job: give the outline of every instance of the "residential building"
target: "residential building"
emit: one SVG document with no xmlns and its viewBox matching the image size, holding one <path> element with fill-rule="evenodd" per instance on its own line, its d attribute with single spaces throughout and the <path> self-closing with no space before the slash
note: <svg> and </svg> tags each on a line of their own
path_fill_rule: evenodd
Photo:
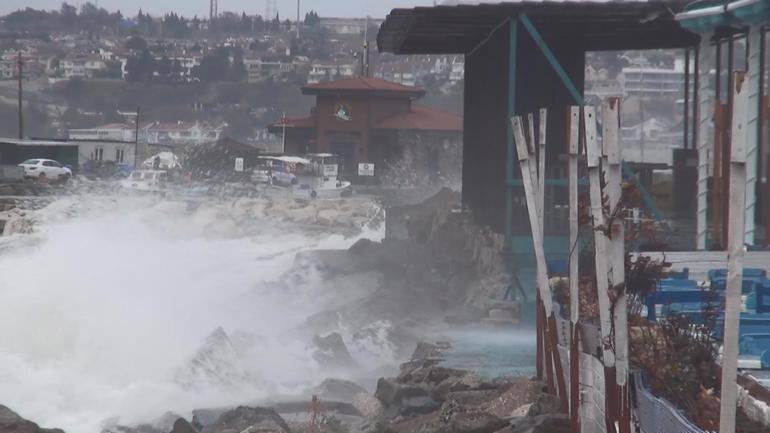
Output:
<svg viewBox="0 0 770 433">
<path fill-rule="evenodd" d="M 594 97 L 601 101 L 609 97 L 618 96 L 623 96 L 623 90 L 619 81 L 614 77 L 610 77 L 609 71 L 604 68 L 595 68 L 590 65 L 585 68 L 585 91 L 586 97 Z"/>
<path fill-rule="evenodd" d="M 67 57 L 59 61 L 59 69 L 63 77 L 67 79 L 80 78 L 92 78 L 107 69 L 106 63 L 99 55 L 83 55 L 81 56 Z"/>
<path fill-rule="evenodd" d="M 9 60 L 0 60 L 0 79 L 8 80 L 9 79 L 13 79 L 17 77 L 17 70 L 18 70 L 16 62 Z"/>
<path fill-rule="evenodd" d="M 333 62 L 314 62 L 311 66 L 307 82 L 309 84 L 314 84 L 352 77 L 354 76 L 356 67 L 355 64 L 340 64 Z"/>
<path fill-rule="evenodd" d="M 135 128 L 133 125 L 120 123 L 114 123 L 93 128 L 81 129 L 72 129 L 68 131 L 68 136 L 70 140 L 99 140 L 122 141 L 126 141 L 127 142 L 135 140 Z"/>
<path fill-rule="evenodd" d="M 678 95 L 683 94 L 685 85 L 684 62 L 679 59 L 675 63 L 674 68 L 670 69 L 642 66 L 629 67 L 623 68 L 619 78 L 620 83 L 626 96 L 635 96 L 650 97 L 657 96 Z"/>
<path fill-rule="evenodd" d="M 101 140 L 70 140 L 78 145 L 78 162 L 81 167 L 89 161 L 93 161 L 106 162 L 106 161 L 133 166 L 135 161 L 134 155 L 137 145 L 133 142 Z"/>
<path fill-rule="evenodd" d="M 464 80 L 465 72 L 465 62 L 463 57 L 455 57 L 452 62 L 451 67 L 449 78 L 450 82 L 456 83 Z"/>
<path fill-rule="evenodd" d="M 270 78 L 284 78 L 297 71 L 299 64 L 292 57 L 282 56 L 263 56 L 256 58 L 244 58 L 244 65 L 248 75 L 248 81 L 252 83 L 264 80 Z"/>
<path fill-rule="evenodd" d="M 207 143 L 216 141 L 220 139 L 224 130 L 228 125 L 225 123 L 213 126 L 206 125 L 196 122 L 180 122 L 174 123 L 166 123 L 154 122 L 141 128 L 139 135 L 139 140 L 150 145 L 161 145 L 174 146 L 193 145 Z"/>
</svg>

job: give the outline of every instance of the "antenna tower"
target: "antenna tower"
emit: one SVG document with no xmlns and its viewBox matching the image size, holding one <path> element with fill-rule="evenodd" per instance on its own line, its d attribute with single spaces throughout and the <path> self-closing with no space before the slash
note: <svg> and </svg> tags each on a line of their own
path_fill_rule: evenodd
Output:
<svg viewBox="0 0 770 433">
<path fill-rule="evenodd" d="M 265 15 L 264 19 L 267 21 L 273 20 L 278 14 L 277 0 L 265 0 Z"/>
</svg>

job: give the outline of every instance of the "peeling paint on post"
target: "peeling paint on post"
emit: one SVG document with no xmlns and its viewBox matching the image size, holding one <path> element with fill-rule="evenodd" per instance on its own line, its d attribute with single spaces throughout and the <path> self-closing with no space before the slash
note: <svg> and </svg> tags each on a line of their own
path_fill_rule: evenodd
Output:
<svg viewBox="0 0 770 433">
<path fill-rule="evenodd" d="M 737 386 L 737 366 L 740 310 L 743 273 L 745 216 L 746 169 L 747 153 L 747 129 L 748 91 L 742 72 L 736 72 L 732 81 L 733 106 L 730 166 L 730 204 L 728 273 L 725 300 L 726 305 L 724 322 L 720 417 L 720 433 L 735 433 L 735 428 L 738 384 Z"/>
</svg>

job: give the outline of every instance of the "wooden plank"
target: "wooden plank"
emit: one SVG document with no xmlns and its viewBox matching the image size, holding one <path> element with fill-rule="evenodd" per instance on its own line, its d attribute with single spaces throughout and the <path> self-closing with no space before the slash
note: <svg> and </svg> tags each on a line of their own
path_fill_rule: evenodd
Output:
<svg viewBox="0 0 770 433">
<path fill-rule="evenodd" d="M 541 195 L 538 169 L 537 148 L 534 121 L 534 116 L 530 112 L 527 116 L 528 135 L 527 136 L 528 142 L 529 167 L 533 182 L 534 193 L 536 198 L 536 206 L 539 222 L 541 220 L 539 238 L 542 243 L 543 240 L 544 232 L 542 223 L 543 219 L 543 210 L 540 204 L 542 202 Z"/>
<path fill-rule="evenodd" d="M 621 188 L 622 178 L 620 148 L 619 142 L 620 108 L 620 100 L 616 98 L 609 98 L 603 106 L 603 141 L 608 163 L 606 178 L 610 212 L 616 217 L 611 223 L 611 236 L 608 247 L 609 278 L 612 291 L 618 295 L 614 306 L 613 317 L 615 332 L 615 347 L 617 382 L 619 386 L 626 386 L 628 374 L 628 346 L 627 305 L 625 283 L 625 245 L 624 214 L 618 214 L 617 210 L 620 205 L 622 192 Z"/>
<path fill-rule="evenodd" d="M 542 233 L 539 224 L 539 216 L 537 210 L 537 202 L 535 192 L 535 182 L 531 175 L 529 153 L 525 137 L 521 118 L 516 116 L 511 120 L 513 126 L 515 142 L 519 159 L 525 194 L 533 239 L 533 244 L 536 260 L 538 288 L 545 311 L 545 317 L 548 318 L 553 310 L 552 303 L 551 291 L 547 275 L 546 263 L 542 240 L 539 234 Z"/>
<path fill-rule="evenodd" d="M 593 224 L 595 228 L 604 226 L 605 222 L 603 207 L 603 197 L 601 187 L 601 150 L 597 140 L 597 130 L 596 115 L 594 107 L 586 106 L 584 110 L 585 139 L 589 177 L 590 193 L 590 204 Z M 608 293 L 608 274 L 606 237 L 598 230 L 593 230 L 594 238 L 596 275 L 597 289 L 603 346 L 603 362 L 606 367 L 614 367 L 615 361 L 610 345 L 611 327 L 610 303 Z"/>
<path fill-rule="evenodd" d="M 713 50 L 710 44 L 711 34 L 701 34 L 701 43 L 697 52 L 698 62 L 698 96 L 696 116 L 698 125 L 697 134 L 698 164 L 697 195 L 696 236 L 696 250 L 707 250 L 708 218 L 708 179 L 709 175 L 708 160 L 709 140 L 713 137 L 711 133 L 711 115 L 712 109 L 710 96 L 711 84 L 711 74 L 713 59 Z"/>
<path fill-rule="evenodd" d="M 618 397 L 619 432 L 624 433 L 630 432 L 630 406 L 626 406 L 628 390 L 628 329 L 627 302 L 625 282 L 625 232 L 624 227 L 625 213 L 619 211 L 622 197 L 622 177 L 620 139 L 620 98 L 610 98 L 603 104 L 603 140 L 607 163 L 607 169 L 606 178 L 610 212 L 614 216 L 611 225 L 611 238 L 609 242 L 609 277 L 612 291 L 617 296 L 613 310 L 614 335 L 616 367 L 615 371 Z"/>
<path fill-rule="evenodd" d="M 736 72 L 732 81 L 733 110 L 731 134 L 730 205 L 729 239 L 730 245 L 729 252 L 727 286 L 725 300 L 725 312 L 720 409 L 720 433 L 735 433 L 737 397 L 737 367 L 740 311 L 743 274 L 745 218 L 746 166 L 748 91 L 745 86 L 743 74 Z"/>
<path fill-rule="evenodd" d="M 545 196 L 546 164 L 546 133 L 547 111 L 546 109 L 542 108 L 539 113 L 539 124 L 538 147 L 538 192 L 541 228 L 544 236 L 545 224 L 544 218 Z"/>
<path fill-rule="evenodd" d="M 579 227 L 578 184 L 578 159 L 580 132 L 580 106 L 573 106 L 569 108 L 568 118 L 569 124 L 568 159 L 569 193 L 569 227 L 570 235 L 568 260 L 569 264 L 570 322 L 570 411 L 571 433 L 580 433 L 580 418 L 581 404 L 579 380 L 579 346 L 580 342 L 578 322 L 579 318 L 579 259 L 578 236 Z"/>
<path fill-rule="evenodd" d="M 578 184 L 578 162 L 580 123 L 580 107 L 576 106 L 571 106 L 569 114 L 569 141 L 568 150 L 569 158 L 568 162 L 569 190 L 569 230 L 570 232 L 569 249 L 570 307 L 570 319 L 573 324 L 577 323 L 579 319 L 579 277 L 578 273 L 579 259 L 578 237 L 579 225 Z"/>
</svg>

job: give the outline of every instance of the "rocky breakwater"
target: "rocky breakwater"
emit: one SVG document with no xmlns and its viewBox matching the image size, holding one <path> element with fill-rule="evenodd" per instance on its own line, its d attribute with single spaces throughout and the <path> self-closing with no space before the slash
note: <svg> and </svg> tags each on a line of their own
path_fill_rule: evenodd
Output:
<svg viewBox="0 0 770 433">
<path fill-rule="evenodd" d="M 441 367 L 442 354 L 448 347 L 442 344 L 430 344 L 420 343 L 411 360 L 401 365 L 398 377 L 379 379 L 374 397 L 383 405 L 382 415 L 359 426 L 360 433 L 556 433 L 568 431 L 568 421 L 566 417 L 558 413 L 558 400 L 542 392 L 542 384 L 527 378 L 517 377 L 507 377 L 490 380 L 484 379 L 472 372 Z"/>
<path fill-rule="evenodd" d="M 63 431 L 58 429 L 50 429 L 42 428 L 33 422 L 23 418 L 6 406 L 0 405 L 0 433 L 63 433 Z"/>
</svg>

